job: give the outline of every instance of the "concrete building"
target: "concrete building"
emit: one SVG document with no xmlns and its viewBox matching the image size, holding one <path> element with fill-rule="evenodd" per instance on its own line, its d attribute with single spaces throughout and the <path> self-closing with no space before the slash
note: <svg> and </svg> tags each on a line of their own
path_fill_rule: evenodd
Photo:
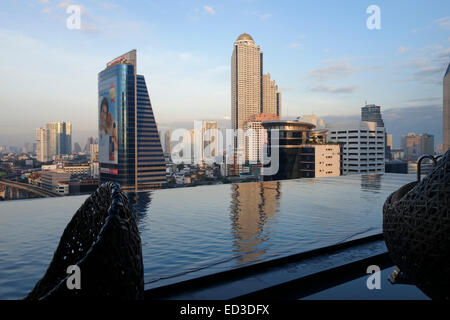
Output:
<svg viewBox="0 0 450 320">
<path fill-rule="evenodd" d="M 443 85 L 443 141 L 442 152 L 445 153 L 450 147 L 450 63 L 444 76 Z"/>
<path fill-rule="evenodd" d="M 340 176 L 340 146 L 336 144 L 309 144 L 305 145 L 302 145 L 300 149 L 300 176 L 303 178 L 313 178 L 335 176 Z"/>
<path fill-rule="evenodd" d="M 263 114 L 254 115 L 244 124 L 245 138 L 245 146 L 246 162 L 251 163 L 261 163 L 263 148 L 264 145 L 267 141 L 267 134 L 261 123 L 265 121 L 279 120 L 279 116 L 269 113 L 261 113 Z"/>
<path fill-rule="evenodd" d="M 278 87 L 275 82 L 275 80 L 271 80 L 270 72 L 269 74 L 263 74 L 263 102 L 262 113 L 266 113 L 273 114 L 281 118 L 281 94 L 278 89 Z"/>
<path fill-rule="evenodd" d="M 434 154 L 434 135 L 425 134 L 421 134 L 417 135 L 414 133 L 409 133 L 405 136 L 402 136 L 402 148 L 405 153 L 405 160 L 415 162 L 421 155 L 426 154 Z"/>
<path fill-rule="evenodd" d="M 91 173 L 91 169 L 90 165 L 72 165 L 68 166 L 64 166 L 63 168 L 63 171 L 69 173 L 73 175 L 90 175 Z"/>
<path fill-rule="evenodd" d="M 62 170 L 55 170 L 53 171 L 43 171 L 41 174 L 41 186 L 46 189 L 57 192 L 58 187 L 59 183 L 64 182 L 70 182 L 71 176 L 71 174 Z"/>
<path fill-rule="evenodd" d="M 385 169 L 384 160 L 385 162 L 385 131 L 384 127 L 379 127 L 376 122 L 353 121 L 351 122 L 333 123 L 327 124 L 328 132 L 327 140 L 333 142 L 338 143 L 342 145 L 342 175 L 365 173 L 383 173 Z"/>
<path fill-rule="evenodd" d="M 36 148 L 37 160 L 41 162 L 47 162 L 51 160 L 49 156 L 49 148 L 48 144 L 49 140 L 49 130 L 45 128 L 37 128 L 36 131 Z"/>
</svg>

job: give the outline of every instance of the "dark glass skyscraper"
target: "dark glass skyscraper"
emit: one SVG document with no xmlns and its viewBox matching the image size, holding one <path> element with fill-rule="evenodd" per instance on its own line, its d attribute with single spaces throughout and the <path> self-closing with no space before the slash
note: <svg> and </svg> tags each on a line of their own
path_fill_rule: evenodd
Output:
<svg viewBox="0 0 450 320">
<path fill-rule="evenodd" d="M 381 115 L 381 107 L 373 104 L 371 105 L 367 105 L 361 108 L 361 121 L 376 122 L 378 127 L 384 127 L 384 122 Z"/>
<path fill-rule="evenodd" d="M 124 190 L 137 191 L 164 187 L 166 183 L 165 162 L 158 132 L 144 76 L 137 75 L 136 64 L 136 49 L 115 59 L 108 63 L 106 69 L 100 72 L 98 78 L 99 106 L 99 148 L 100 178 L 101 182 L 112 181 L 118 182 Z"/>
</svg>

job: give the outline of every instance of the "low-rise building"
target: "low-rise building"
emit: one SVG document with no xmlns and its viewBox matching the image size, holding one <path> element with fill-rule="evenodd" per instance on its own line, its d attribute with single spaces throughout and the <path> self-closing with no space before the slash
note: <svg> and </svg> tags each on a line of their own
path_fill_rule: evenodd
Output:
<svg viewBox="0 0 450 320">
<path fill-rule="evenodd" d="M 308 144 L 306 145 L 302 145 L 300 149 L 300 177 L 309 178 L 319 177 L 340 176 L 340 146 L 336 144 Z"/>
<path fill-rule="evenodd" d="M 58 183 L 63 182 L 70 182 L 71 176 L 71 174 L 62 170 L 57 170 L 53 171 L 43 171 L 41 174 L 41 186 L 46 189 L 49 190 L 57 192 L 58 184 Z"/>
</svg>

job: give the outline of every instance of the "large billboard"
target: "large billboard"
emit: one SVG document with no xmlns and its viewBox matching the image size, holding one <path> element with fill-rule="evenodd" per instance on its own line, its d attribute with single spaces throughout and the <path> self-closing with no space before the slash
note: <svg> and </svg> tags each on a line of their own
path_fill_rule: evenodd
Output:
<svg viewBox="0 0 450 320">
<path fill-rule="evenodd" d="M 115 75 L 102 80 L 99 85 L 99 162 L 106 164 L 118 164 L 118 117 L 119 107 L 117 74 L 113 74 Z M 115 169 L 115 172 L 109 172 L 117 174 Z"/>
</svg>

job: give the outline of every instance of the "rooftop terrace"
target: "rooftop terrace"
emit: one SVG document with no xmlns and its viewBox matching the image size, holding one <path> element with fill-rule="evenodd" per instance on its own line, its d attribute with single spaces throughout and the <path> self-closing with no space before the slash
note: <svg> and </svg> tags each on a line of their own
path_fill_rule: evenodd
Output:
<svg viewBox="0 0 450 320">
<path fill-rule="evenodd" d="M 217 294 L 205 296 L 197 292 L 180 291 L 158 295 L 162 287 L 202 277 L 237 269 L 241 271 L 262 262 L 269 263 L 281 258 L 382 233 L 382 206 L 387 196 L 401 186 L 416 179 L 415 175 L 385 174 L 381 175 L 359 175 L 312 179 L 259 182 L 160 190 L 127 194 L 136 217 L 142 240 L 146 288 L 151 296 L 173 298 L 233 298 L 250 294 L 252 289 L 259 290 L 309 275 L 314 271 L 333 269 L 344 263 L 349 263 L 387 253 L 384 243 L 380 237 L 348 249 L 339 247 L 331 255 L 324 252 L 314 257 L 297 256 L 294 260 L 284 261 L 283 268 L 271 269 L 258 279 L 251 277 L 244 281 L 246 291 L 226 290 L 212 290 Z M 66 225 L 87 196 L 10 201 L 0 202 L 0 299 L 14 299 L 24 297 L 45 271 Z M 419 293 L 414 292 L 414 297 L 423 298 Z M 232 282 L 228 282 L 228 288 L 233 288 Z M 384 267 L 393 267 L 388 262 Z"/>
</svg>

